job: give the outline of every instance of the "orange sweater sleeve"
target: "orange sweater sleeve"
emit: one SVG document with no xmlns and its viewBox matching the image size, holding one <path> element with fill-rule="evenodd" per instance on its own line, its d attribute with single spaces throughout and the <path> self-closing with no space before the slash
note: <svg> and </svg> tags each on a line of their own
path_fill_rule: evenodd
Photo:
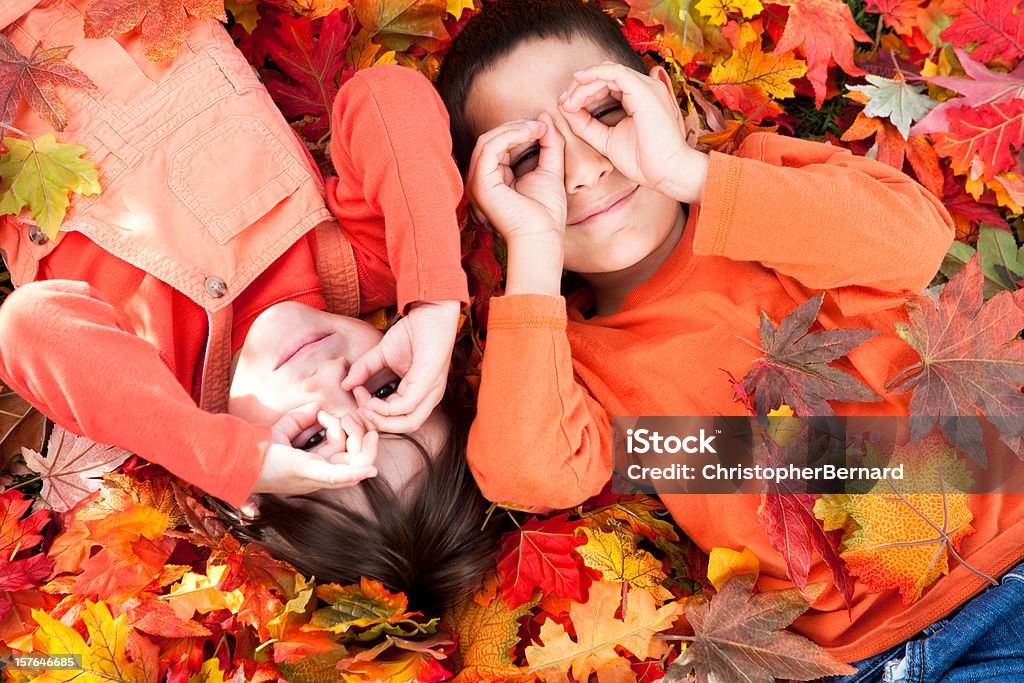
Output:
<svg viewBox="0 0 1024 683">
<path fill-rule="evenodd" d="M 761 132 L 747 137 L 735 157 L 712 152 L 705 193 L 694 237 L 694 252 L 703 255 L 723 256 L 734 260 L 756 261 L 812 290 L 831 290 L 843 313 L 849 316 L 890 307 L 923 290 L 935 274 L 955 235 L 952 220 L 940 200 L 908 176 L 884 163 L 855 155 L 844 148 Z"/>
<path fill-rule="evenodd" d="M 0 308 L 0 376 L 12 389 L 65 428 L 104 444 L 119 446 L 138 455 L 236 506 L 242 504 L 255 484 L 271 438 L 271 426 L 251 424 L 229 414 L 215 414 L 201 410 L 179 383 L 152 344 L 136 336 L 127 322 L 88 283 L 66 280 L 32 282 L 16 289 Z"/>
<path fill-rule="evenodd" d="M 338 176 L 327 181 L 327 203 L 354 249 L 360 281 L 362 311 L 397 304 L 402 312 L 414 301 L 457 300 L 468 304 L 468 289 L 460 258 L 460 239 L 456 210 L 462 196 L 462 182 L 452 157 L 447 113 L 429 80 L 413 70 L 393 65 L 381 65 L 357 72 L 340 90 L 333 104 L 331 158 Z"/>
<path fill-rule="evenodd" d="M 490 304 L 477 414 L 470 431 L 467 453 L 469 465 L 483 494 L 490 500 L 544 508 L 569 508 L 598 493 L 611 477 L 611 425 L 608 413 L 575 379 L 566 329 L 566 311 L 564 298 L 529 294 L 495 297 Z"/>
</svg>

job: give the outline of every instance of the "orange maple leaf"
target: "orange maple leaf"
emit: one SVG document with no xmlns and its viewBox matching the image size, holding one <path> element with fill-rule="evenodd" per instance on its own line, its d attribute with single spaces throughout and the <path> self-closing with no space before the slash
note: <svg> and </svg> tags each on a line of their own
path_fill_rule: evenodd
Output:
<svg viewBox="0 0 1024 683">
<path fill-rule="evenodd" d="M 488 604 L 483 606 L 473 600 L 465 600 L 453 608 L 446 617 L 459 637 L 458 651 L 463 666 L 453 683 L 482 683 L 499 680 L 511 683 L 521 683 L 535 679 L 514 663 L 512 656 L 512 650 L 518 642 L 519 620 L 531 611 L 534 602 L 527 603 L 513 610 L 500 597 L 496 597 Z"/>
<path fill-rule="evenodd" d="M 779 127 L 775 125 L 765 127 L 757 125 L 746 118 L 745 120 L 729 120 L 725 122 L 726 127 L 724 130 L 706 134 L 699 138 L 699 142 L 708 146 L 712 149 L 726 154 L 730 154 L 736 151 L 746 137 L 755 132 L 768 132 L 775 133 Z"/>
<path fill-rule="evenodd" d="M 173 57 L 184 40 L 188 16 L 199 18 L 212 18 L 223 22 L 227 21 L 223 0 L 93 0 L 85 10 L 84 32 L 87 38 L 99 38 L 125 33 L 139 27 L 146 56 L 150 61 L 157 62 L 169 60 Z"/>
<path fill-rule="evenodd" d="M 55 90 L 55 86 L 65 86 L 84 90 L 94 88 L 93 82 L 81 71 L 65 60 L 72 49 L 71 45 L 43 50 L 35 50 L 27 57 L 21 54 L 6 36 L 0 34 L 0 123 L 11 123 L 17 111 L 19 102 L 22 97 L 35 112 L 44 118 L 59 132 L 67 126 L 65 109 Z"/>
<path fill-rule="evenodd" d="M 807 76 L 814 89 L 816 106 L 821 107 L 824 101 L 826 92 L 827 70 L 832 59 L 849 75 L 862 75 L 866 73 L 854 63 L 854 40 L 870 43 L 870 38 L 855 22 L 848 6 L 840 0 L 776 0 L 776 4 L 789 7 L 789 15 L 783 34 L 776 47 L 776 52 L 785 53 L 802 45 L 808 67 Z"/>
<path fill-rule="evenodd" d="M 876 159 L 899 170 L 903 170 L 904 160 L 909 161 L 917 180 L 936 196 L 942 198 L 944 180 L 937 153 L 924 135 L 913 135 L 907 141 L 894 125 L 880 118 L 868 117 L 862 111 L 840 139 L 846 142 L 866 139 L 873 136 L 877 145 Z"/>
<path fill-rule="evenodd" d="M 622 598 L 622 584 L 601 581 L 592 584 L 588 601 L 582 604 L 574 603 L 568 612 L 576 633 L 576 641 L 571 638 L 563 626 L 551 620 L 545 621 L 540 630 L 540 639 L 545 645 L 527 647 L 525 652 L 531 673 L 536 671 L 548 682 L 565 680 L 565 673 L 571 669 L 575 680 L 588 680 L 590 674 L 596 672 L 600 680 L 635 681 L 629 662 L 615 651 L 619 646 L 641 660 L 658 657 L 667 650 L 667 642 L 653 639 L 655 634 L 670 628 L 683 609 L 679 602 L 670 602 L 656 610 L 654 595 L 643 589 L 631 590 L 621 619 L 614 618 Z"/>
</svg>

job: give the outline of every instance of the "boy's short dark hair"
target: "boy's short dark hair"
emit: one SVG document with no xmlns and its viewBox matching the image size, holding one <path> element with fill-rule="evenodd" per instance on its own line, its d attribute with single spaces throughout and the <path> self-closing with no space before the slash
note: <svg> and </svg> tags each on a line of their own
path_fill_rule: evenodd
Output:
<svg viewBox="0 0 1024 683">
<path fill-rule="evenodd" d="M 353 585 L 364 576 L 381 582 L 390 590 L 407 594 L 410 608 L 437 617 L 447 608 L 474 593 L 489 570 L 495 566 L 502 528 L 493 520 L 484 524 L 489 503 L 484 499 L 469 470 L 465 455 L 467 423 L 442 403 L 454 425 L 447 444 L 432 458 L 418 442 L 404 434 L 383 437 L 411 440 L 424 460 L 424 469 L 407 482 L 406 495 L 397 495 L 385 481 L 372 478 L 359 483 L 369 504 L 371 514 L 339 502 L 329 489 L 292 497 L 263 494 L 258 497 L 258 516 L 252 521 L 244 520 L 237 511 L 221 503 L 214 508 L 238 538 L 259 543 L 277 558 L 287 561 L 306 576 L 314 576 L 318 581 Z"/>
<path fill-rule="evenodd" d="M 453 41 L 443 62 L 435 85 L 450 115 L 454 154 L 461 170 L 465 175 L 476 140 L 468 128 L 465 105 L 476 77 L 528 40 L 558 38 L 566 40 L 583 36 L 605 50 L 612 59 L 640 72 L 646 72 L 644 62 L 631 46 L 614 19 L 593 6 L 577 0 L 499 0 L 491 4 L 485 3 L 483 10 L 467 23 Z"/>
</svg>

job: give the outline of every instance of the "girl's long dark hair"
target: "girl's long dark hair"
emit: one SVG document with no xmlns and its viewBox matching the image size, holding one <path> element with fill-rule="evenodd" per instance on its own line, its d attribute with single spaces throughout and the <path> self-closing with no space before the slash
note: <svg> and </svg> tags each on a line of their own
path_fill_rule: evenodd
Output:
<svg viewBox="0 0 1024 683">
<path fill-rule="evenodd" d="M 412 608 L 428 615 L 438 615 L 446 608 L 473 593 L 495 561 L 501 530 L 494 521 L 484 524 L 488 503 L 482 496 L 470 472 L 464 456 L 469 423 L 463 410 L 453 410 L 447 399 L 442 405 L 453 427 L 445 446 L 432 459 L 420 443 L 405 435 L 394 435 L 385 438 L 404 438 L 415 444 L 424 461 L 424 469 L 406 484 L 404 492 L 394 492 L 385 480 L 369 479 L 359 484 L 369 503 L 369 513 L 338 501 L 329 489 L 294 497 L 264 494 L 259 496 L 257 517 L 251 521 L 242 517 L 237 510 L 220 502 L 214 507 L 238 538 L 259 543 L 276 557 L 294 565 L 299 571 L 322 582 L 355 583 L 363 576 L 382 582 L 389 590 L 405 592 Z"/>
</svg>

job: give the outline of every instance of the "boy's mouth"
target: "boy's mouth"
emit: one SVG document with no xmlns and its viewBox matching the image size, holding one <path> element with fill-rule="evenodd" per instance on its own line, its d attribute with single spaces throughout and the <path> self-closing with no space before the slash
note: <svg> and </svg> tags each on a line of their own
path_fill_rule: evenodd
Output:
<svg viewBox="0 0 1024 683">
<path fill-rule="evenodd" d="M 626 204 L 635 194 L 639 188 L 639 185 L 632 188 L 609 197 L 596 204 L 586 207 L 572 218 L 567 224 L 569 226 L 575 226 L 585 224 L 591 221 L 614 212 Z"/>
<path fill-rule="evenodd" d="M 280 356 L 272 371 L 276 371 L 303 349 L 308 346 L 331 336 L 331 332 L 314 332 L 300 337 L 296 338 L 293 344 L 288 345 Z"/>
</svg>

